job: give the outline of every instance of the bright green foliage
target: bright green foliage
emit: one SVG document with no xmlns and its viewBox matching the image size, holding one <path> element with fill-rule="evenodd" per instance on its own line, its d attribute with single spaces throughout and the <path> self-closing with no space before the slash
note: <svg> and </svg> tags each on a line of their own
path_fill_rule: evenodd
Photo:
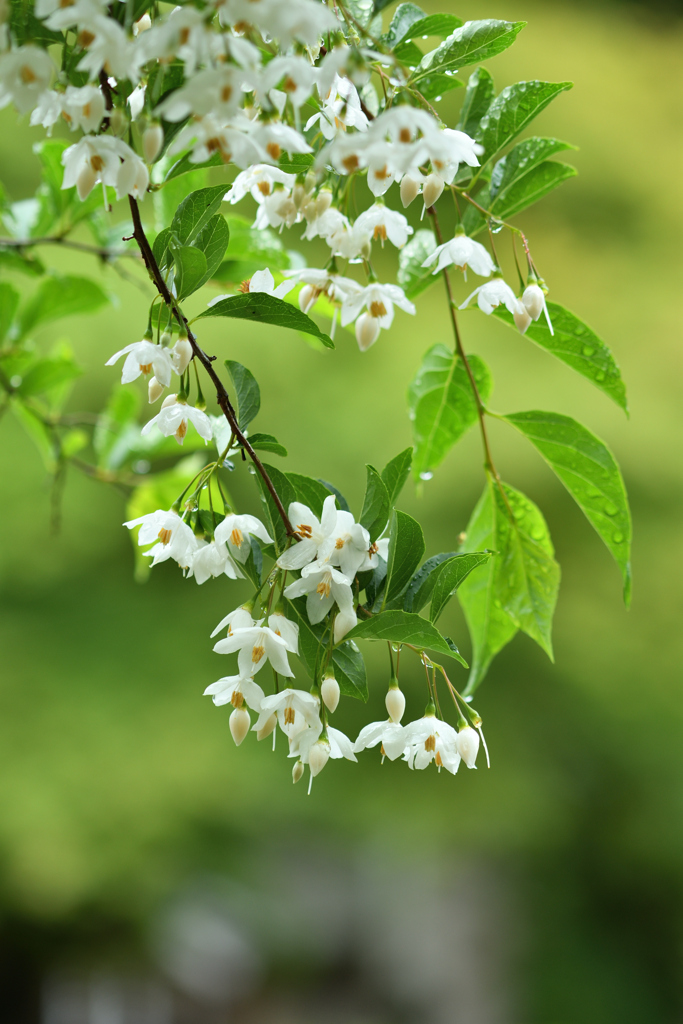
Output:
<svg viewBox="0 0 683 1024">
<path fill-rule="evenodd" d="M 312 626 L 309 622 L 305 612 L 305 601 L 301 599 L 285 602 L 288 614 L 299 626 L 299 655 L 308 673 L 313 679 L 318 675 L 321 667 L 321 653 L 329 644 L 329 636 L 325 637 L 322 625 Z M 368 691 L 365 666 L 362 656 L 356 647 L 350 642 L 346 641 L 334 648 L 332 658 L 334 673 L 342 694 L 366 701 L 368 697 Z"/>
<path fill-rule="evenodd" d="M 201 313 L 196 319 L 203 319 L 211 317 L 228 317 L 251 320 L 262 323 L 299 331 L 312 336 L 328 348 L 334 348 L 334 344 L 328 336 L 322 332 L 311 318 L 289 303 L 274 296 L 264 293 L 255 292 L 237 295 L 221 300 Z"/>
<path fill-rule="evenodd" d="M 406 513 L 395 510 L 392 517 L 387 566 L 384 603 L 394 600 L 403 593 L 423 555 L 425 547 L 424 537 L 419 523 Z"/>
<path fill-rule="evenodd" d="M 562 92 L 573 87 L 571 82 L 553 83 L 540 81 L 519 82 L 504 89 L 491 104 L 480 123 L 476 138 L 484 146 L 484 154 L 481 159 L 482 165 L 498 153 L 526 128 L 529 123 L 554 99 Z"/>
<path fill-rule="evenodd" d="M 392 503 L 388 489 L 382 477 L 375 468 L 369 465 L 366 468 L 367 477 L 366 490 L 361 515 L 359 521 L 369 532 L 371 544 L 377 539 L 384 530 L 388 520 Z"/>
<path fill-rule="evenodd" d="M 244 430 L 257 415 L 260 409 L 260 391 L 258 383 L 252 373 L 238 362 L 226 359 L 225 366 L 229 373 L 235 392 L 239 425 Z"/>
<path fill-rule="evenodd" d="M 518 33 L 524 26 L 525 22 L 509 22 L 490 19 L 486 20 L 467 22 L 461 28 L 456 28 L 442 44 L 423 58 L 414 75 L 415 81 L 434 71 L 455 71 L 465 66 L 484 61 L 501 52 L 513 43 Z"/>
<path fill-rule="evenodd" d="M 348 635 L 350 640 L 360 639 L 381 640 L 399 644 L 409 644 L 420 650 L 428 649 L 442 655 L 455 658 L 463 664 L 463 660 L 458 654 L 446 641 L 432 623 L 416 614 L 398 610 L 388 610 L 358 624 Z"/>
<path fill-rule="evenodd" d="M 435 577 L 433 588 L 429 617 L 435 623 L 450 599 L 473 571 L 486 563 L 491 556 L 491 552 L 473 552 L 458 554 L 440 564 L 434 573 Z"/>
<path fill-rule="evenodd" d="M 435 278 L 432 273 L 432 268 L 423 268 L 422 265 L 429 255 L 433 253 L 436 247 L 436 241 L 432 232 L 420 228 L 399 253 L 399 267 L 397 277 L 398 282 L 405 292 L 408 298 L 414 298 L 434 282 Z"/>
<path fill-rule="evenodd" d="M 393 508 L 408 478 L 412 462 L 413 448 L 407 448 L 387 463 L 381 473 L 381 477 L 387 489 L 389 497 L 389 507 Z"/>
</svg>

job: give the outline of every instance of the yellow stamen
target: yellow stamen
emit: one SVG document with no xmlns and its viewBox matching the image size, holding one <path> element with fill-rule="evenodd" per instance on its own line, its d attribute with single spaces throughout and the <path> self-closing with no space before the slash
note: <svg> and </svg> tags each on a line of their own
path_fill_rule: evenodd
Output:
<svg viewBox="0 0 683 1024">
<path fill-rule="evenodd" d="M 235 690 L 232 695 L 231 699 L 231 703 L 236 709 L 242 706 L 244 702 L 244 698 L 243 694 L 239 690 Z"/>
<path fill-rule="evenodd" d="M 234 528 L 230 536 L 230 541 L 233 546 L 238 547 L 242 546 L 243 539 L 243 535 L 241 530 L 237 528 Z"/>
<path fill-rule="evenodd" d="M 374 230 L 373 236 L 375 240 L 379 240 L 382 242 L 386 241 L 387 237 L 387 233 L 385 225 L 377 225 Z"/>
<path fill-rule="evenodd" d="M 255 645 L 252 650 L 252 661 L 254 664 L 259 662 L 265 654 L 265 648 L 259 645 Z"/>
<path fill-rule="evenodd" d="M 165 546 L 170 542 L 172 535 L 172 531 L 163 527 L 158 533 L 158 537 L 161 542 Z"/>
<path fill-rule="evenodd" d="M 425 741 L 425 751 L 429 752 L 434 751 L 436 746 L 435 735 L 431 734 Z"/>
<path fill-rule="evenodd" d="M 387 315 L 387 310 L 382 301 L 374 301 L 370 304 L 370 308 L 369 310 L 372 317 L 379 318 L 383 317 Z"/>
<path fill-rule="evenodd" d="M 84 29 L 80 33 L 77 40 L 78 45 L 83 48 L 87 48 L 94 42 L 95 38 L 94 34 Z"/>
<path fill-rule="evenodd" d="M 296 532 L 300 537 L 304 537 L 309 538 L 312 536 L 312 527 L 305 524 L 301 524 L 296 527 Z"/>
<path fill-rule="evenodd" d="M 321 600 L 329 597 L 331 589 L 331 578 L 330 574 L 326 574 L 316 588 L 316 593 L 320 596 Z"/>
<path fill-rule="evenodd" d="M 286 707 L 284 711 L 284 725 L 293 725 L 295 722 L 295 709 L 291 707 Z"/>
<path fill-rule="evenodd" d="M 32 84 L 33 82 L 37 81 L 37 77 L 33 70 L 27 65 L 23 65 L 20 71 L 20 77 L 23 83 L 26 85 Z"/>
</svg>

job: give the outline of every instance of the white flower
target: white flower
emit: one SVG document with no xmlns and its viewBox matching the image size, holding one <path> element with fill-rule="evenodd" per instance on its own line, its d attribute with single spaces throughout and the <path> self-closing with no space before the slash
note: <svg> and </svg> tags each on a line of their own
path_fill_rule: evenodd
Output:
<svg viewBox="0 0 683 1024">
<path fill-rule="evenodd" d="M 160 542 L 144 554 L 153 557 L 152 566 L 171 558 L 185 569 L 190 563 L 192 555 L 197 546 L 197 540 L 191 528 L 175 512 L 159 510 L 124 523 L 129 530 L 139 525 L 138 546 L 144 546 L 158 540 Z"/>
<path fill-rule="evenodd" d="M 394 678 L 388 689 L 385 699 L 385 705 L 392 721 L 397 724 L 400 722 L 405 710 L 406 702 L 405 696 L 399 687 L 397 682 Z"/>
<path fill-rule="evenodd" d="M 388 559 L 389 538 L 384 538 L 374 542 L 369 548 L 365 558 L 358 571 L 361 572 L 375 569 L 379 564 L 380 557 L 386 562 Z"/>
<path fill-rule="evenodd" d="M 348 292 L 357 288 L 357 282 L 326 270 L 314 268 L 305 268 L 292 270 L 284 270 L 283 273 L 286 277 L 305 284 L 299 295 L 299 305 L 303 312 L 308 313 L 321 294 L 325 294 L 333 302 L 341 302 Z"/>
<path fill-rule="evenodd" d="M 256 517 L 246 514 L 240 515 L 228 514 L 215 529 L 215 541 L 228 545 L 230 552 L 235 559 L 242 563 L 246 562 L 251 551 L 250 536 L 256 537 L 267 544 L 273 542 L 262 522 Z"/>
<path fill-rule="evenodd" d="M 46 90 L 40 96 L 37 104 L 31 113 L 30 122 L 31 126 L 41 125 L 46 129 L 49 137 L 52 133 L 52 128 L 63 114 L 63 108 L 64 94 L 50 90 Z"/>
<path fill-rule="evenodd" d="M 215 706 L 222 706 L 229 703 L 236 707 L 241 707 L 244 701 L 257 713 L 261 711 L 261 703 L 265 695 L 261 687 L 251 678 L 244 678 L 238 675 L 223 677 L 205 688 L 204 695 L 211 695 Z"/>
<path fill-rule="evenodd" d="M 335 528 L 337 515 L 335 495 L 329 495 L 324 501 L 321 520 L 317 518 L 310 508 L 298 502 L 289 503 L 288 516 L 296 534 L 300 539 L 298 543 L 294 544 L 279 557 L 277 563 L 280 568 L 289 569 L 299 569 L 318 558 L 318 550 Z"/>
<path fill-rule="evenodd" d="M 288 650 L 292 653 L 298 654 L 299 628 L 298 624 L 286 618 L 284 614 L 276 611 L 268 617 L 268 626 L 276 635 L 282 637 Z"/>
<path fill-rule="evenodd" d="M 143 64 L 153 60 L 166 61 L 176 56 L 185 63 L 185 76 L 193 76 L 198 65 L 212 63 L 213 50 L 218 42 L 220 53 L 222 39 L 211 28 L 203 13 L 195 8 L 188 5 L 174 8 L 166 20 L 157 22 L 138 38 L 136 47 L 138 63 Z"/>
<path fill-rule="evenodd" d="M 238 652 L 238 666 L 241 675 L 247 677 L 254 675 L 269 660 L 277 673 L 284 676 L 293 677 L 287 658 L 287 643 L 283 637 L 277 635 L 274 631 L 257 621 L 254 626 L 232 628 L 228 637 L 214 644 L 214 651 L 223 654 Z"/>
<path fill-rule="evenodd" d="M 135 81 L 138 77 L 138 53 L 122 26 L 112 18 L 100 14 L 79 22 L 79 41 L 86 51 L 78 66 L 79 70 L 88 72 L 92 80 L 96 79 L 102 70 L 117 79 L 129 79 Z M 51 23 L 56 22 L 53 16 Z"/>
<path fill-rule="evenodd" d="M 191 557 L 189 568 L 188 577 L 194 577 L 199 585 L 204 583 L 211 577 L 217 577 L 221 575 L 225 575 L 232 579 L 244 578 L 243 574 L 231 557 L 224 544 L 213 541 L 208 542 L 202 539 L 198 539 L 196 548 Z"/>
<path fill-rule="evenodd" d="M 224 123 L 210 113 L 203 117 L 192 121 L 180 131 L 169 149 L 169 155 L 182 153 L 189 148 L 193 149 L 188 160 L 193 163 L 205 162 L 218 152 L 222 161 L 227 164 L 232 162 L 242 169 L 268 160 L 268 154 L 253 136 L 253 124 L 246 118 L 237 115 L 230 123 Z"/>
<path fill-rule="evenodd" d="M 525 308 L 509 286 L 500 276 L 494 276 L 491 280 L 476 288 L 461 305 L 460 309 L 465 309 L 476 294 L 479 307 L 485 314 L 491 314 L 494 308 L 503 303 L 511 314 L 526 312 Z"/>
<path fill-rule="evenodd" d="M 478 732 L 469 726 L 466 726 L 457 733 L 457 749 L 460 755 L 465 762 L 468 768 L 474 768 L 479 747 L 480 740 Z"/>
<path fill-rule="evenodd" d="M 313 125 L 318 124 L 324 138 L 331 142 L 340 131 L 345 131 L 349 127 L 353 127 L 362 132 L 368 129 L 368 120 L 366 115 L 362 110 L 357 90 L 351 81 L 347 78 L 343 78 L 336 74 L 329 90 L 324 98 L 321 110 L 310 118 L 305 126 L 305 130 L 309 130 Z"/>
<path fill-rule="evenodd" d="M 291 688 L 287 688 L 276 694 L 264 698 L 261 703 L 261 710 L 259 719 L 253 728 L 257 732 L 264 727 L 272 714 L 276 713 L 281 730 L 291 739 L 304 730 L 311 729 L 316 738 L 320 733 L 322 726 L 319 715 L 320 704 L 317 698 L 306 691 Z"/>
<path fill-rule="evenodd" d="M 190 116 L 203 116 L 211 113 L 218 117 L 231 118 L 240 108 L 244 99 L 243 87 L 251 84 L 249 73 L 232 65 L 201 70 L 178 89 L 172 92 L 156 109 L 156 114 L 171 122 L 181 121 Z"/>
<path fill-rule="evenodd" d="M 41 48 L 28 44 L 0 55 L 0 109 L 12 102 L 20 113 L 26 113 L 35 107 L 41 95 L 49 86 L 55 67 L 48 53 Z"/>
<path fill-rule="evenodd" d="M 232 204 L 239 202 L 249 193 L 257 202 L 262 203 L 264 199 L 272 194 L 274 185 L 279 184 L 284 186 L 289 194 L 296 184 L 296 176 L 285 172 L 276 167 L 266 164 L 257 164 L 239 173 L 224 198 Z"/>
<path fill-rule="evenodd" d="M 371 723 L 362 728 L 353 746 L 354 751 L 358 753 L 365 749 L 381 744 L 382 757 L 387 756 L 393 761 L 405 752 L 407 745 L 404 739 L 404 728 L 390 719 L 389 720 Z"/>
<path fill-rule="evenodd" d="M 264 67 L 259 93 L 262 96 L 267 95 L 271 90 L 281 84 L 283 90 L 295 109 L 299 108 L 307 101 L 310 96 L 315 84 L 317 71 L 310 62 L 299 56 L 277 56 Z"/>
<path fill-rule="evenodd" d="M 256 143 L 262 147 L 273 161 L 277 162 L 284 151 L 291 155 L 292 153 L 303 154 L 312 152 L 311 148 L 302 135 L 294 128 L 276 121 L 269 122 L 256 122 L 253 131 L 253 137 Z"/>
<path fill-rule="evenodd" d="M 221 8 L 221 19 L 223 23 L 243 26 L 251 24 L 255 26 L 268 36 L 279 40 L 281 48 L 286 51 L 296 39 L 309 46 L 316 45 L 321 35 L 330 30 L 339 29 L 339 23 L 332 12 L 322 4 L 313 0 L 287 0 L 287 4 L 279 0 L 225 0 Z"/>
<path fill-rule="evenodd" d="M 142 199 L 149 183 L 148 170 L 143 162 L 126 143 L 116 137 L 103 136 L 86 136 L 62 154 L 62 162 L 65 168 L 62 189 L 77 186 L 80 199 L 84 200 L 98 181 L 114 187 L 118 198 L 130 194 Z"/>
<path fill-rule="evenodd" d="M 121 384 L 128 384 L 142 375 L 148 376 L 153 372 L 156 379 L 163 387 L 168 387 L 170 383 L 172 366 L 171 357 L 169 350 L 146 339 L 127 346 L 117 352 L 105 363 L 106 367 L 115 364 L 122 355 L 127 355 L 122 371 Z"/>
<path fill-rule="evenodd" d="M 313 572 L 317 572 L 326 562 L 339 567 L 342 574 L 352 581 L 367 556 L 370 543 L 368 531 L 361 525 L 356 523 L 351 513 L 343 510 L 338 510 L 334 528 L 319 547 L 318 554 L 318 561 L 304 567 L 301 576 L 306 576 Z"/>
<path fill-rule="evenodd" d="M 419 155 L 416 165 L 416 169 L 428 158 L 431 162 L 433 171 L 449 184 L 453 181 L 461 163 L 471 166 L 479 166 L 478 156 L 482 151 L 482 147 L 477 143 L 466 133 L 452 129 L 445 128 L 426 133 L 419 145 Z"/>
<path fill-rule="evenodd" d="M 163 401 L 161 411 L 143 426 L 141 431 L 142 435 L 147 435 L 155 424 L 164 436 L 174 436 L 181 446 L 187 431 L 188 421 L 192 423 L 199 434 L 207 443 L 212 437 L 212 428 L 211 421 L 205 412 L 179 400 L 176 395 L 170 395 Z"/>
<path fill-rule="evenodd" d="M 220 621 L 211 634 L 211 638 L 228 625 L 228 636 L 232 635 L 233 629 L 248 628 L 252 627 L 256 623 L 251 614 L 251 608 L 243 605 L 231 611 Z"/>
<path fill-rule="evenodd" d="M 360 215 L 355 222 L 354 227 L 358 233 L 366 233 L 370 238 L 383 242 L 387 239 L 398 248 L 402 248 L 406 243 L 408 238 L 413 232 L 413 228 L 409 226 L 406 218 L 401 214 L 386 207 L 382 202 L 374 205 Z"/>
<path fill-rule="evenodd" d="M 447 266 L 454 265 L 461 267 L 465 271 L 469 268 L 480 276 L 487 277 L 495 271 L 496 267 L 487 249 L 463 233 L 457 233 L 453 239 L 439 246 L 427 258 L 421 266 L 427 267 L 438 261 L 433 273 L 437 274 Z"/>
<path fill-rule="evenodd" d="M 294 286 L 294 282 L 288 281 L 284 281 L 275 287 L 274 277 L 268 268 L 255 272 L 249 280 L 247 292 L 252 293 L 264 293 L 278 298 L 282 298 L 290 292 Z"/>
<path fill-rule="evenodd" d="M 89 24 L 96 18 L 106 14 L 107 0 L 78 0 L 74 3 L 64 3 L 60 0 L 37 0 L 35 8 L 37 17 L 46 19 L 46 25 L 54 30 L 63 30 L 71 27 Z"/>
<path fill-rule="evenodd" d="M 403 739 L 407 748 L 406 759 L 412 769 L 424 769 L 434 760 L 438 768 L 444 767 L 453 774 L 457 772 L 461 758 L 457 745 L 457 733 L 453 727 L 437 718 L 433 712 L 427 712 L 424 717 L 405 726 L 403 732 Z"/>
<path fill-rule="evenodd" d="M 80 88 L 68 87 L 63 98 L 63 116 L 72 131 L 79 128 L 86 132 L 96 132 L 105 114 L 105 101 L 101 89 L 93 85 L 87 85 Z"/>
<path fill-rule="evenodd" d="M 311 728 L 298 733 L 290 745 L 290 757 L 298 757 L 302 764 L 308 764 L 310 772 L 309 795 L 311 790 L 312 779 L 324 768 L 330 758 L 335 759 L 345 758 L 357 763 L 353 745 L 349 738 L 341 731 L 328 726 L 322 734 Z"/>
<path fill-rule="evenodd" d="M 356 623 L 356 617 L 353 605 L 353 596 L 350 579 L 329 564 L 325 564 L 290 584 L 284 591 L 285 596 L 291 599 L 307 595 L 307 615 L 311 624 L 319 623 L 337 602 L 340 613 L 335 620 L 334 639 L 336 644 Z M 340 620 L 339 626 L 336 620 Z"/>
<path fill-rule="evenodd" d="M 386 329 L 390 327 L 393 321 L 395 305 L 412 315 L 416 312 L 414 304 L 407 299 L 402 289 L 396 285 L 373 283 L 364 287 L 358 286 L 355 293 L 351 292 L 343 301 L 341 311 L 341 324 L 345 326 L 354 321 L 364 307 L 376 321 L 379 327 Z"/>
<path fill-rule="evenodd" d="M 541 313 L 545 314 L 546 319 L 551 335 L 555 335 L 548 311 L 545 293 L 537 283 L 531 283 L 526 288 L 522 296 L 522 303 L 526 311 L 531 318 L 536 321 L 540 318 Z"/>
</svg>

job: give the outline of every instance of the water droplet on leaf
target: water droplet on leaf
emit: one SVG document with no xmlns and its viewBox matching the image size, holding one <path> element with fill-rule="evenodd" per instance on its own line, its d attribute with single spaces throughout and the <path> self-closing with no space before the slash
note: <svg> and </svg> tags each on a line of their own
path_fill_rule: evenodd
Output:
<svg viewBox="0 0 683 1024">
<path fill-rule="evenodd" d="M 434 474 L 430 471 L 424 471 L 419 474 L 420 479 L 424 481 L 432 480 Z"/>
</svg>

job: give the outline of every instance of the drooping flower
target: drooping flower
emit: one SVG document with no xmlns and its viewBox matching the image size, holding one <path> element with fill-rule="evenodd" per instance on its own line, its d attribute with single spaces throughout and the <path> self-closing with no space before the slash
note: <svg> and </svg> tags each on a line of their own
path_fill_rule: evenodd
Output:
<svg viewBox="0 0 683 1024">
<path fill-rule="evenodd" d="M 197 539 L 189 525 L 182 520 L 174 511 L 157 511 L 123 523 L 129 530 L 139 525 L 138 546 L 144 546 L 159 541 L 144 555 L 153 557 L 152 566 L 171 558 L 184 568 L 188 568 L 197 545 Z"/>
<path fill-rule="evenodd" d="M 271 662 L 274 670 L 282 676 L 293 677 L 287 658 L 287 643 L 283 637 L 276 634 L 273 630 L 257 621 L 254 626 L 246 627 L 232 628 L 228 636 L 214 645 L 214 651 L 221 654 L 238 653 L 238 663 L 240 674 L 245 677 L 251 677 L 263 667 L 267 660 Z"/>
<path fill-rule="evenodd" d="M 551 335 L 555 335 L 547 307 L 545 292 L 538 284 L 532 281 L 526 288 L 522 296 L 522 303 L 529 316 L 536 322 L 539 318 L 544 312 Z"/>
<path fill-rule="evenodd" d="M 236 707 L 241 707 L 245 701 L 255 712 L 260 713 L 261 704 L 265 696 L 263 689 L 250 677 L 245 678 L 240 675 L 222 677 L 205 689 L 204 694 L 212 697 L 214 705 L 221 706 L 229 703 Z"/>
<path fill-rule="evenodd" d="M 255 622 L 251 614 L 251 607 L 242 605 L 228 613 L 219 623 L 215 628 L 211 634 L 211 639 L 223 629 L 228 626 L 228 636 L 232 635 L 233 629 L 248 628 L 254 626 Z"/>
<path fill-rule="evenodd" d="M 471 269 L 480 276 L 487 277 L 495 271 L 496 267 L 487 249 L 482 245 L 460 232 L 451 240 L 439 246 L 427 258 L 421 266 L 426 267 L 438 262 L 432 274 L 436 274 L 451 265 L 459 266 L 464 270 Z"/>
<path fill-rule="evenodd" d="M 228 545 L 230 552 L 235 559 L 242 563 L 246 563 L 251 550 L 250 537 L 256 537 L 266 544 L 273 542 L 264 525 L 258 518 L 247 514 L 228 514 L 216 527 L 214 534 L 217 542 Z"/>
<path fill-rule="evenodd" d="M 0 109 L 12 102 L 20 114 L 27 113 L 35 107 L 41 95 L 49 86 L 55 67 L 48 53 L 44 49 L 28 44 L 6 52 L 0 55 Z"/>
<path fill-rule="evenodd" d="M 161 411 L 143 426 L 141 431 L 142 435 L 148 434 L 155 425 L 164 436 L 175 436 L 178 443 L 182 445 L 187 432 L 187 426 L 190 421 L 207 444 L 212 438 L 212 422 L 204 411 L 189 405 L 185 402 L 180 400 L 177 395 L 170 395 L 163 401 Z"/>
<path fill-rule="evenodd" d="M 287 688 L 276 694 L 265 697 L 261 703 L 260 717 L 254 727 L 254 731 L 258 731 L 263 728 L 272 714 L 276 714 L 281 729 L 291 740 L 298 734 L 310 728 L 317 738 L 320 733 L 322 726 L 319 715 L 320 706 L 317 698 L 310 693 L 299 689 Z"/>
<path fill-rule="evenodd" d="M 298 543 L 294 544 L 279 557 L 277 563 L 280 568 L 289 569 L 300 569 L 317 558 L 319 548 L 332 533 L 336 524 L 337 512 L 334 494 L 329 496 L 324 500 L 321 520 L 317 518 L 310 508 L 299 502 L 289 503 L 288 516 L 296 534 L 300 539 Z"/>
<path fill-rule="evenodd" d="M 357 291 L 349 293 L 342 303 L 341 312 L 341 322 L 343 327 L 356 320 L 356 336 L 360 347 L 363 352 L 378 339 L 380 329 L 388 329 L 393 321 L 395 305 L 412 315 L 416 312 L 414 304 L 407 299 L 402 289 L 398 285 L 373 283 L 363 287 L 357 284 Z M 364 307 L 366 312 L 362 314 Z"/>
<path fill-rule="evenodd" d="M 382 243 L 387 239 L 398 248 L 402 248 L 413 233 L 413 228 L 409 226 L 406 218 L 402 214 L 388 208 L 382 203 L 377 203 L 368 209 L 362 212 L 356 220 L 354 226 L 357 233 L 366 234 L 373 240 L 378 240 Z"/>
<path fill-rule="evenodd" d="M 114 187 L 119 199 L 128 194 L 142 199 L 149 183 L 149 173 L 144 163 L 125 142 L 115 137 L 102 135 L 98 136 L 86 136 L 62 153 L 62 162 L 65 168 L 62 188 L 77 187 L 80 199 L 84 200 L 98 181 Z"/>
<path fill-rule="evenodd" d="M 458 752 L 468 768 L 476 768 L 475 763 L 479 748 L 480 740 L 478 732 L 470 726 L 465 726 L 458 731 L 456 742 Z"/>
<path fill-rule="evenodd" d="M 341 613 L 348 617 L 343 620 L 344 627 L 352 619 L 355 626 L 355 612 L 353 606 L 353 595 L 351 587 L 351 580 L 329 564 L 322 564 L 313 571 L 290 584 L 284 591 L 285 596 L 291 599 L 305 595 L 307 599 L 306 607 L 309 620 L 312 624 L 320 623 L 336 602 Z M 341 638 L 340 631 L 343 626 L 337 627 L 335 622 L 335 643 Z M 347 632 L 352 626 L 343 630 Z"/>
<path fill-rule="evenodd" d="M 164 387 L 168 387 L 170 383 L 172 367 L 171 354 L 168 349 L 147 339 L 130 344 L 112 355 L 105 365 L 110 366 L 115 364 L 122 355 L 128 356 L 123 364 L 121 384 L 131 383 L 141 375 L 148 376 L 153 373 L 157 381 Z"/>
<path fill-rule="evenodd" d="M 301 763 L 309 765 L 310 777 L 308 793 L 310 793 L 312 780 L 325 766 L 329 759 L 339 759 L 344 758 L 357 763 L 353 743 L 344 733 L 328 725 L 325 730 L 316 734 L 315 729 L 310 728 L 297 734 L 290 746 L 290 757 L 297 757 Z"/>
<path fill-rule="evenodd" d="M 444 767 L 453 774 L 457 772 L 461 758 L 457 743 L 457 732 L 451 725 L 438 719 L 431 705 L 423 717 L 404 727 L 403 736 L 406 747 L 406 759 L 412 769 L 425 769 L 433 760 L 438 768 Z"/>
<path fill-rule="evenodd" d="M 298 655 L 299 630 L 298 624 L 287 618 L 283 613 L 276 611 L 269 616 L 268 621 L 269 628 L 278 636 L 283 638 L 288 651 Z"/>
<path fill-rule="evenodd" d="M 504 304 L 508 310 L 512 314 L 525 312 L 524 306 L 500 275 L 496 275 L 490 280 L 476 288 L 460 306 L 460 310 L 466 308 L 472 299 L 476 296 L 479 307 L 485 314 L 491 314 L 498 305 Z"/>
<path fill-rule="evenodd" d="M 231 579 L 238 579 L 243 578 L 243 574 L 229 553 L 225 545 L 214 540 L 210 541 L 198 538 L 196 550 L 192 554 L 188 573 L 188 577 L 194 577 L 198 585 L 206 582 L 209 578 L 224 575 Z"/>
<path fill-rule="evenodd" d="M 404 727 L 390 719 L 371 723 L 362 728 L 353 746 L 354 751 L 358 753 L 365 749 L 374 747 L 381 743 L 382 757 L 387 756 L 391 760 L 395 760 L 405 752 L 407 745 L 404 739 Z"/>
<path fill-rule="evenodd" d="M 334 566 L 338 566 L 342 574 L 349 580 L 353 579 L 367 556 L 370 544 L 369 533 L 361 524 L 357 523 L 350 511 L 338 510 L 334 528 L 319 547 L 317 561 L 303 568 L 302 576 L 307 577 L 309 573 L 316 572 L 328 562 Z"/>
<path fill-rule="evenodd" d="M 289 195 L 296 184 L 296 176 L 283 171 L 278 168 L 268 164 L 257 164 L 239 173 L 232 185 L 225 195 L 224 200 L 234 204 L 240 201 L 249 193 L 259 203 L 272 194 L 276 185 L 282 185 Z"/>
</svg>

